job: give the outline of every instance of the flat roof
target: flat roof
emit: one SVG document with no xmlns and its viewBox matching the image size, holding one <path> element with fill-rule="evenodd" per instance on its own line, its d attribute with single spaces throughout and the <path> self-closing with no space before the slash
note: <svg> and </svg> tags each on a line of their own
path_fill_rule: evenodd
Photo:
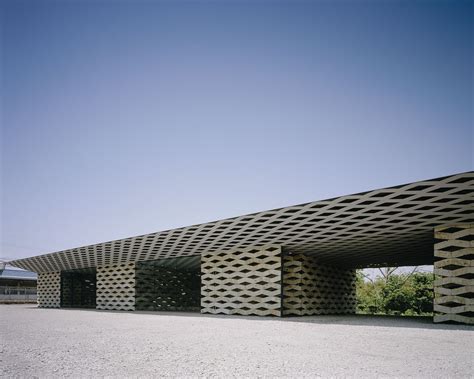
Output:
<svg viewBox="0 0 474 379">
<path fill-rule="evenodd" d="M 37 279 L 37 275 L 35 272 L 20 270 L 5 269 L 1 271 L 0 272 L 0 279 L 12 279 L 19 280 L 36 281 Z"/>
<path fill-rule="evenodd" d="M 270 244 L 282 245 L 287 253 L 303 253 L 317 257 L 323 263 L 358 268 L 371 267 L 420 265 L 433 263 L 433 228 L 438 225 L 474 222 L 474 171 L 365 192 L 271 210 L 195 225 L 90 245 L 13 261 L 11 265 L 37 272 L 47 272 L 168 258 L 187 257 L 248 247 L 258 247 Z"/>
</svg>

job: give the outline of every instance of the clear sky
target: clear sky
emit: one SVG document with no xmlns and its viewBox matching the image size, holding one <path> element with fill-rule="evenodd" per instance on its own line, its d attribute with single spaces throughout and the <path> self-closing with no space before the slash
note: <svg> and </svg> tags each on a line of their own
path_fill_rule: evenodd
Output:
<svg viewBox="0 0 474 379">
<path fill-rule="evenodd" d="M 213 2 L 23 1 L 2 1 L 2 84 L 2 243 L 0 256 L 11 259 L 331 197 L 473 170 L 473 5 L 470 1 L 296 2 Z"/>
</svg>

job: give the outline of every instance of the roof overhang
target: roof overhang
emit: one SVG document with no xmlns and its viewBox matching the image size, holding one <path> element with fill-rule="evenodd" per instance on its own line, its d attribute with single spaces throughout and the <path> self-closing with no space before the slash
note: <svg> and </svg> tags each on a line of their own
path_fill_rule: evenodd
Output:
<svg viewBox="0 0 474 379">
<path fill-rule="evenodd" d="M 433 228 L 438 225 L 474 222 L 474 171 L 450 176 L 381 189 L 277 209 L 201 224 L 85 246 L 9 262 L 15 266 L 38 272 L 47 272 L 159 259 L 196 256 L 207 253 L 274 244 L 282 245 L 287 253 L 302 253 L 315 256 L 325 263 L 357 268 L 368 267 L 420 265 L 433 263 Z"/>
</svg>

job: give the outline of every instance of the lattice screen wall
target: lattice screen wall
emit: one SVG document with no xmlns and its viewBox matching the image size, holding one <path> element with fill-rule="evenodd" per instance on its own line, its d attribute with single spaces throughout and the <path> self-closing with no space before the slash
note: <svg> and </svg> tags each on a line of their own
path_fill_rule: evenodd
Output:
<svg viewBox="0 0 474 379">
<path fill-rule="evenodd" d="M 135 310 L 135 263 L 125 264 L 101 267 L 97 267 L 97 289 L 96 308 L 104 310 Z"/>
<path fill-rule="evenodd" d="M 48 273 L 39 273 L 37 281 L 37 302 L 39 307 L 46 308 L 59 308 L 61 303 L 61 272 L 50 272 Z"/>
<path fill-rule="evenodd" d="M 474 224 L 454 224 L 456 225 L 442 226 L 435 228 L 435 238 L 437 241 L 435 245 L 434 253 L 436 261 L 434 267 L 434 271 L 436 278 L 434 285 L 435 298 L 434 301 L 434 312 L 435 310 L 434 322 L 444 322 L 451 321 L 469 324 L 474 324 Z"/>
<path fill-rule="evenodd" d="M 269 246 L 261 248 L 237 250 L 219 253 L 204 254 L 201 259 L 201 313 L 273 316 L 281 316 L 281 262 L 282 250 L 280 246 Z"/>
<path fill-rule="evenodd" d="M 283 315 L 295 315 L 342 314 L 355 313 L 356 309 L 356 296 L 355 271 L 320 264 L 312 257 L 300 254 L 296 255 L 285 255 L 283 267 Z"/>
<path fill-rule="evenodd" d="M 200 270 L 190 270 L 178 269 L 170 267 L 161 267 L 159 261 L 152 262 L 140 262 L 136 264 L 136 310 L 177 311 L 199 311 L 201 292 Z"/>
</svg>

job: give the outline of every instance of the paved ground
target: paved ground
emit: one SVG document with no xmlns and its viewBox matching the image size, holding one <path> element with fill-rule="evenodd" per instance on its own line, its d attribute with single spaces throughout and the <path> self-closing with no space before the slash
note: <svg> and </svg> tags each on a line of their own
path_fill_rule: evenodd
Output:
<svg viewBox="0 0 474 379">
<path fill-rule="evenodd" d="M 474 328 L 454 325 L 433 325 L 427 320 L 380 318 L 360 316 L 327 316 L 281 319 L 250 317 L 226 317 L 179 313 L 129 313 L 83 310 L 39 309 L 31 305 L 0 305 L 0 377 L 59 377 L 148 376 L 265 377 L 335 377 L 474 377 Z"/>
</svg>

